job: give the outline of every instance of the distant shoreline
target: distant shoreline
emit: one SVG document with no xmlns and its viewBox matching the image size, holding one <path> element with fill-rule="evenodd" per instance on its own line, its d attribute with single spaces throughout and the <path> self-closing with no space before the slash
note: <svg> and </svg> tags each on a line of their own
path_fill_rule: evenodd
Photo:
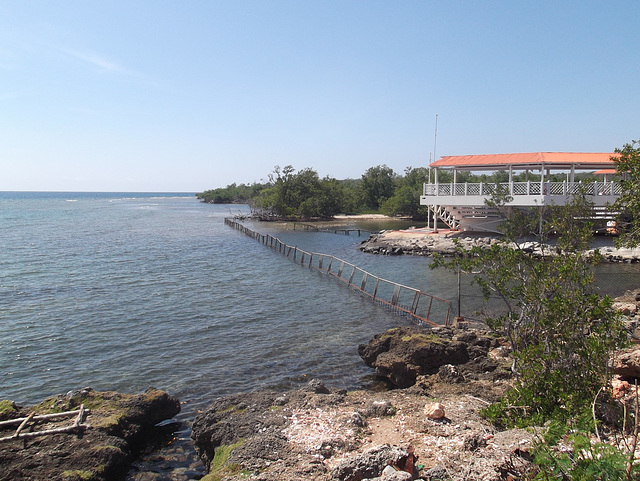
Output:
<svg viewBox="0 0 640 481">
<path fill-rule="evenodd" d="M 436 232 L 426 228 L 416 228 L 400 230 L 388 230 L 373 234 L 361 244 L 360 250 L 367 253 L 389 255 L 406 255 L 429 256 L 434 253 L 445 254 L 451 254 L 456 250 L 455 238 L 464 249 L 470 249 L 475 245 L 490 246 L 500 235 L 483 232 L 472 232 L 452 231 L 448 229 L 440 229 Z M 640 248 L 616 248 L 612 241 L 612 245 L 595 245 L 591 250 L 598 250 L 603 257 L 603 262 L 618 263 L 635 263 L 640 262 Z"/>
<path fill-rule="evenodd" d="M 407 219 L 391 217 L 383 214 L 358 214 L 348 215 L 345 214 L 341 215 L 335 215 L 334 218 L 340 220 L 407 220 Z"/>
</svg>

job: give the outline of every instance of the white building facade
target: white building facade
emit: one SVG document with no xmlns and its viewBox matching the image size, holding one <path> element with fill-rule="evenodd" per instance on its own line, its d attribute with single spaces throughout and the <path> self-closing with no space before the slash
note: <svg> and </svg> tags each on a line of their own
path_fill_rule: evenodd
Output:
<svg viewBox="0 0 640 481">
<path fill-rule="evenodd" d="M 615 216 L 608 207 L 620 195 L 620 183 L 609 180 L 610 175 L 615 173 L 614 153 L 574 153 L 539 152 L 531 153 L 454 156 L 443 157 L 430 165 L 430 182 L 425 184 L 419 204 L 429 206 L 429 226 L 436 230 L 439 220 L 453 230 L 496 232 L 499 224 L 503 219 L 498 212 L 487 207 L 485 202 L 499 188 L 512 198 L 509 206 L 520 208 L 533 208 L 548 205 L 564 205 L 573 194 L 583 192 L 590 196 L 594 206 L 594 216 L 612 220 Z M 499 184 L 458 182 L 459 172 L 489 173 L 500 171 L 508 173 L 508 181 Z M 576 182 L 575 175 L 581 172 L 601 174 L 602 180 L 588 183 Z M 450 172 L 453 182 L 439 183 L 439 172 Z M 564 180 L 560 182 L 550 180 L 552 174 L 562 174 Z M 523 173 L 525 180 L 517 182 L 513 180 L 517 173 Z M 536 174 L 537 180 L 528 180 L 530 173 Z"/>
</svg>

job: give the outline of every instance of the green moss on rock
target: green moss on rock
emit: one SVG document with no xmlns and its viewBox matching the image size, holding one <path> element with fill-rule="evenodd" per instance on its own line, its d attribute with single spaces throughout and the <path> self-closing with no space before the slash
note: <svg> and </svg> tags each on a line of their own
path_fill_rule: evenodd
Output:
<svg viewBox="0 0 640 481">
<path fill-rule="evenodd" d="M 94 474 L 92 471 L 84 470 L 66 470 L 68 471 L 63 471 L 62 476 L 63 481 L 90 481 L 94 479 Z"/>
<path fill-rule="evenodd" d="M 404 336 L 400 339 L 404 342 L 416 342 L 422 344 L 428 344 L 432 343 L 441 345 L 446 343 L 446 341 L 440 337 L 434 334 L 413 333 L 413 334 Z"/>
<path fill-rule="evenodd" d="M 220 481 L 227 475 L 239 474 L 241 467 L 236 464 L 227 464 L 231 453 L 235 449 L 241 446 L 245 443 L 245 439 L 241 439 L 232 445 L 224 445 L 218 446 L 215 450 L 214 457 L 210 465 L 209 474 L 203 477 L 201 481 Z"/>
<path fill-rule="evenodd" d="M 13 401 L 6 400 L 2 400 L 0 403 L 0 418 L 6 419 L 10 418 L 12 414 L 18 413 L 17 407 Z"/>
</svg>

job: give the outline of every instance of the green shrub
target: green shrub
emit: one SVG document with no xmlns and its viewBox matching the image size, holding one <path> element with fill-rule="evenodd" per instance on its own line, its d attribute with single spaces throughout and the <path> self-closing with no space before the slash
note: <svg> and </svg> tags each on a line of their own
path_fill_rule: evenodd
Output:
<svg viewBox="0 0 640 481">
<path fill-rule="evenodd" d="M 581 429 L 571 429 L 566 425 L 555 422 L 549 426 L 534 447 L 534 462 L 539 471 L 533 479 L 539 481 L 562 480 L 585 481 L 600 481 L 637 480 L 640 476 L 640 466 L 633 463 L 634 459 L 628 447 L 620 443 L 608 443 L 599 441 L 588 431 Z"/>
</svg>

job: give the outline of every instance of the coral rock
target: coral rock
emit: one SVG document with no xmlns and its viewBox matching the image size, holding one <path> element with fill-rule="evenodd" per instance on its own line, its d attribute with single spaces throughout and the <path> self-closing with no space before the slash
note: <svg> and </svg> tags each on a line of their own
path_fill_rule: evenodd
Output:
<svg viewBox="0 0 640 481">
<path fill-rule="evenodd" d="M 445 417 L 445 406 L 440 403 L 430 403 L 425 406 L 424 413 L 428 418 L 437 420 Z"/>
</svg>

